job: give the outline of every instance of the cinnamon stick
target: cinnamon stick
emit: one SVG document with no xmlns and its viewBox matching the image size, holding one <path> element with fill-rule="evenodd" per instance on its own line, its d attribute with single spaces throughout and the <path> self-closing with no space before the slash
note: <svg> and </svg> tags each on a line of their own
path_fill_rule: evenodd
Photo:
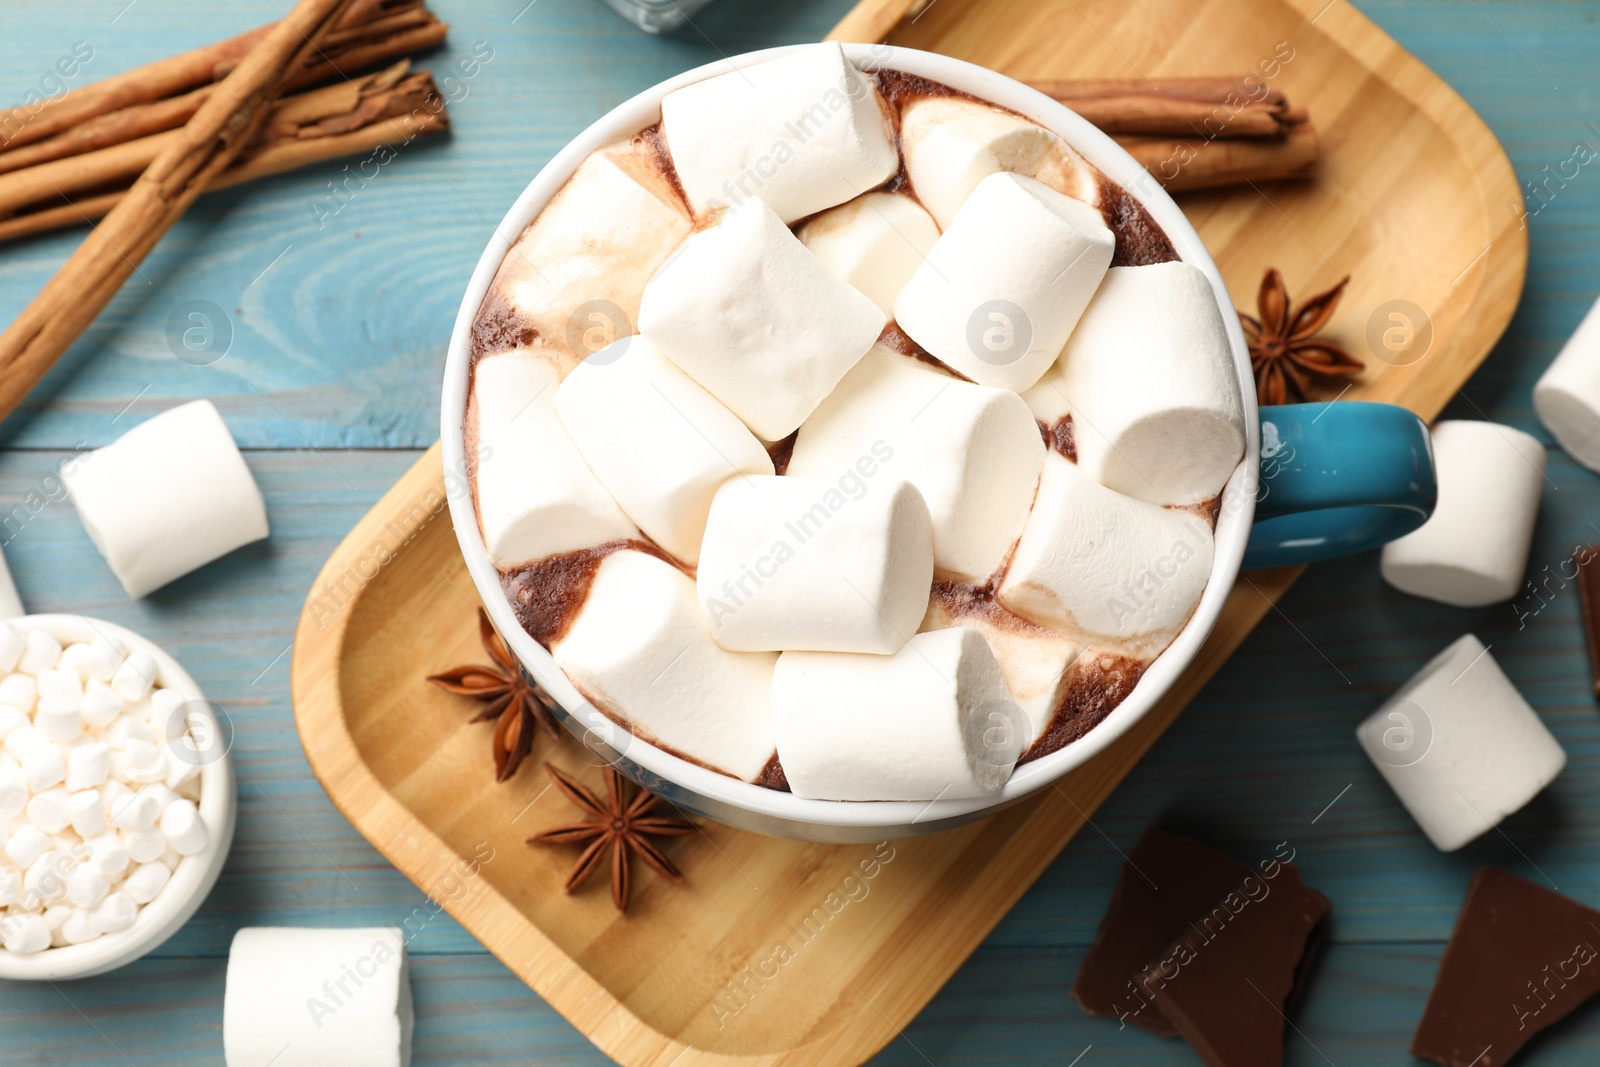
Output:
<svg viewBox="0 0 1600 1067">
<path fill-rule="evenodd" d="M 1294 119 L 1284 93 L 1257 79 L 1215 77 L 1124 80 L 1036 80 L 1029 84 L 1073 109 L 1107 133 L 1152 136 L 1223 138 L 1283 136 Z"/>
<path fill-rule="evenodd" d="M 0 336 L 0 419 L 9 414 L 99 313 L 190 203 L 222 173 L 258 134 L 286 80 L 316 49 L 316 40 L 345 13 L 354 0 L 300 0 L 283 21 L 273 26 L 205 101 L 175 139 L 155 159 L 42 290 Z"/>
<path fill-rule="evenodd" d="M 1293 125 L 1281 140 L 1225 139 L 1191 139 L 1119 137 L 1118 142 L 1170 191 L 1185 191 L 1252 182 L 1310 177 L 1319 155 L 1319 137 L 1310 122 Z"/>
</svg>

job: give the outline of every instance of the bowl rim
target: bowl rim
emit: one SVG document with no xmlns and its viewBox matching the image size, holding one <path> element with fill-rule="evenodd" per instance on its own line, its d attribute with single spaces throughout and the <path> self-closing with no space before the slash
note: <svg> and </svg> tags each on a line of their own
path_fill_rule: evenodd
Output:
<svg viewBox="0 0 1600 1067">
<path fill-rule="evenodd" d="M 163 889 L 139 913 L 131 927 L 82 944 L 49 948 L 23 957 L 0 949 L 0 979 L 41 980 L 81 978 L 103 973 L 139 959 L 165 942 L 193 916 L 216 882 L 230 850 L 235 827 L 236 799 L 230 753 L 226 749 L 221 756 L 202 767 L 199 808 L 211 836 L 204 851 L 183 858 Z M 206 705 L 195 712 L 209 717 L 214 736 L 222 737 L 216 715 L 197 683 L 168 652 L 140 634 L 108 621 L 72 614 L 35 614 L 4 620 L 22 631 L 45 629 L 65 645 L 103 636 L 121 641 L 126 650 L 148 652 L 157 664 L 159 685 L 179 690 L 187 699 Z"/>
<path fill-rule="evenodd" d="M 1178 635 L 1148 667 L 1127 698 L 1081 738 L 1048 755 L 1017 767 L 1001 791 L 982 797 L 925 802 L 806 800 L 714 772 L 674 755 L 611 724 L 592 709 L 582 718 L 570 712 L 588 704 L 547 653 L 518 623 L 482 539 L 476 515 L 464 447 L 472 323 L 496 271 L 513 242 L 591 152 L 660 121 L 660 101 L 668 92 L 750 62 L 762 62 L 814 44 L 788 45 L 741 54 L 699 66 L 660 83 L 619 104 L 568 142 L 531 180 L 496 227 L 466 287 L 449 342 L 441 400 L 441 447 L 446 479 L 455 478 L 467 491 L 447 494 L 451 518 L 469 573 L 494 625 L 527 670 L 569 713 L 569 720 L 588 724 L 605 745 L 646 771 L 691 793 L 770 821 L 839 829 L 939 825 L 994 812 L 1046 787 L 1102 752 L 1148 713 L 1180 677 L 1214 626 L 1240 569 L 1254 511 L 1259 450 L 1258 414 L 1247 344 L 1224 281 L 1195 229 L 1159 183 L 1109 136 L 1055 100 L 1007 76 L 963 60 L 902 46 L 842 44 L 846 57 L 865 71 L 887 68 L 929 78 L 1025 116 L 1057 134 L 1109 178 L 1137 199 L 1162 227 L 1183 261 L 1203 271 L 1218 301 L 1239 381 L 1246 438 L 1245 454 L 1224 487 L 1216 529 L 1212 571 L 1197 608 Z"/>
</svg>

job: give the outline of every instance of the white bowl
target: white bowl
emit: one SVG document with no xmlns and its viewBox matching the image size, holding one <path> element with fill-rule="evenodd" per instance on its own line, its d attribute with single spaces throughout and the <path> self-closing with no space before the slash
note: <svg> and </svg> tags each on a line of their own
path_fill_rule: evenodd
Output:
<svg viewBox="0 0 1600 1067">
<path fill-rule="evenodd" d="M 1097 755 L 1143 717 L 1178 679 L 1214 625 L 1239 570 L 1253 518 L 1258 460 L 1258 416 L 1247 345 L 1223 280 L 1193 227 L 1168 195 L 1131 156 L 1089 122 L 1043 94 L 996 72 L 951 57 L 891 46 L 845 44 L 846 55 L 864 69 L 890 68 L 935 80 L 1021 113 L 1062 136 L 1095 166 L 1140 201 L 1166 233 L 1182 259 L 1205 272 L 1216 295 L 1235 359 L 1246 420 L 1246 454 L 1224 490 L 1210 581 L 1193 616 L 1171 645 L 1152 663 L 1129 696 L 1085 736 L 1054 753 L 1018 767 L 1002 791 L 989 797 L 931 802 L 843 802 L 806 800 L 723 776 L 683 760 L 617 728 L 588 706 L 547 652 L 520 627 L 482 541 L 470 493 L 449 494 L 451 517 L 470 573 L 492 621 L 532 677 L 562 704 L 565 724 L 634 779 L 678 805 L 718 821 L 760 833 L 820 841 L 868 841 L 926 833 L 972 821 L 1024 799 Z M 459 309 L 449 347 L 442 393 L 442 446 L 445 469 L 464 481 L 463 429 L 467 402 L 472 322 L 494 274 L 509 247 L 590 152 L 659 121 L 661 97 L 673 89 L 805 46 L 786 46 L 721 60 L 679 75 L 624 102 L 577 136 L 538 173 L 508 211 L 478 262 Z"/>
<path fill-rule="evenodd" d="M 159 665 L 158 684 L 178 691 L 194 703 L 187 712 L 205 717 L 217 753 L 201 768 L 199 809 L 209 832 L 209 842 L 203 851 L 184 858 L 157 896 L 142 908 L 131 927 L 82 944 L 51 948 L 31 955 L 17 955 L 0 949 L 0 979 L 55 980 L 87 977 L 113 970 L 140 958 L 166 941 L 193 916 L 216 882 L 229 852 L 235 827 L 236 793 L 225 736 L 197 684 L 168 653 L 142 636 L 111 623 L 75 615 L 41 614 L 9 620 L 18 630 L 46 630 L 64 644 L 89 641 L 98 634 L 120 641 L 127 650 L 147 652 Z"/>
</svg>

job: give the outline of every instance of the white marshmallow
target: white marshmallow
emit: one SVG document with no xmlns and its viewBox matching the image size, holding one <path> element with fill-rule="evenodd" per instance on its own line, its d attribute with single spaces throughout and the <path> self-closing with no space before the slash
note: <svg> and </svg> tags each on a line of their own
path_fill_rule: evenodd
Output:
<svg viewBox="0 0 1600 1067">
<path fill-rule="evenodd" d="M 89 671 L 95 655 L 88 642 L 76 642 L 65 647 L 55 669 L 71 672 L 78 681 L 77 694 L 80 698 L 82 694 L 82 683 L 89 678 Z"/>
<path fill-rule="evenodd" d="M 21 762 L 23 777 L 32 791 L 39 792 L 64 782 L 66 773 L 65 762 L 61 746 L 47 742 L 32 750 Z"/>
<path fill-rule="evenodd" d="M 1093 204 L 1098 198 L 1094 171 L 1061 137 L 1022 117 L 971 99 L 933 96 L 916 99 L 902 111 L 900 137 L 907 173 L 917 197 L 945 229 L 982 179 L 1001 171 L 1015 172 L 1039 180 L 1059 192 Z"/>
<path fill-rule="evenodd" d="M 31 726 L 31 720 L 28 715 L 13 706 L 5 704 L 0 704 L 0 741 L 9 736 L 12 731 L 27 726 Z"/>
<path fill-rule="evenodd" d="M 403 932 L 397 928 L 340 929 L 244 928 L 234 936 L 228 961 L 223 1023 L 223 1043 L 227 1067 L 324 1067 L 405 1067 L 411 1057 L 412 1005 Z"/>
<path fill-rule="evenodd" d="M 553 406 L 559 382 L 554 367 L 536 356 L 511 353 L 480 360 L 474 370 L 474 405 L 476 425 L 476 490 L 480 525 L 487 549 L 497 566 L 509 567 L 635 535 L 637 531 L 593 474 L 561 424 Z"/>
<path fill-rule="evenodd" d="M 50 947 L 52 932 L 41 915 L 12 913 L 0 917 L 0 934 L 3 938 L 4 947 L 10 952 L 20 955 L 34 954 Z"/>
<path fill-rule="evenodd" d="M 11 818 L 21 813 L 26 806 L 30 793 L 20 767 L 10 763 L 0 763 L 0 820 Z"/>
<path fill-rule="evenodd" d="M 113 880 L 120 878 L 129 866 L 131 858 L 125 844 L 115 831 L 103 833 L 87 839 L 85 843 L 89 851 L 89 860 L 103 871 Z"/>
<path fill-rule="evenodd" d="M 1533 403 L 1539 418 L 1561 446 L 1580 463 L 1591 470 L 1600 472 L 1600 301 L 1596 301 L 1560 352 L 1534 386 Z"/>
<path fill-rule="evenodd" d="M 871 83 L 847 61 L 838 43 L 823 43 L 802 48 L 778 58 L 744 66 L 671 92 L 662 99 L 663 130 L 677 175 L 694 210 L 700 215 L 756 195 L 770 205 L 786 224 L 845 201 L 888 180 L 896 172 L 898 160 L 883 108 Z"/>
<path fill-rule="evenodd" d="M 168 760 L 162 747 L 157 744 L 140 740 L 129 740 L 121 751 L 114 756 L 113 763 L 117 774 L 129 783 L 162 783 L 168 772 Z"/>
<path fill-rule="evenodd" d="M 101 936 L 100 931 L 94 927 L 89 911 L 80 908 L 74 910 L 62 925 L 61 933 L 67 944 L 84 944 Z"/>
<path fill-rule="evenodd" d="M 762 201 L 752 198 L 729 210 L 715 226 L 691 236 L 646 286 L 640 307 L 640 330 L 657 348 L 736 414 L 761 438 L 776 442 L 795 430 L 875 341 L 887 318 L 867 296 L 830 274 Z"/>
<path fill-rule="evenodd" d="M 139 905 L 149 904 L 157 895 L 170 878 L 171 872 L 168 867 L 158 861 L 141 864 L 131 871 L 120 888 Z"/>
<path fill-rule="evenodd" d="M 1403 592 L 1460 607 L 1479 607 L 1511 599 L 1522 586 L 1544 479 L 1545 449 L 1534 437 L 1508 426 L 1476 421 L 1444 421 L 1433 426 L 1432 439 L 1439 498 L 1432 516 L 1418 529 L 1384 546 L 1379 560 L 1384 580 Z"/>
<path fill-rule="evenodd" d="M 34 721 L 37 728 L 46 740 L 57 743 L 72 742 L 82 732 L 83 722 L 77 701 L 66 701 L 41 698 L 36 709 Z"/>
<path fill-rule="evenodd" d="M 1106 273 L 1114 252 L 1115 238 L 1098 211 L 1033 179 L 1002 171 L 982 180 L 896 299 L 893 316 L 906 334 L 937 358 L 977 383 L 1022 391 L 1033 385 L 1056 359 Z"/>
<path fill-rule="evenodd" d="M 106 779 L 110 768 L 110 748 L 104 742 L 86 742 L 75 745 L 70 749 L 67 759 L 66 789 L 76 792 L 100 786 Z"/>
<path fill-rule="evenodd" d="M 996 596 L 1011 611 L 1089 643 L 1138 655 L 1153 655 L 1162 649 L 1189 619 L 1209 579 L 1213 556 L 1213 533 L 1204 519 L 1192 513 L 1167 509 L 1128 497 L 1102 486 L 1070 461 L 1053 452 L 1046 455 L 1037 499 Z"/>
<path fill-rule="evenodd" d="M 183 861 L 185 857 L 174 849 L 169 844 L 164 850 L 158 861 L 170 870 L 175 872 Z"/>
<path fill-rule="evenodd" d="M 99 904 L 110 892 L 111 882 L 104 870 L 94 863 L 86 862 L 78 865 L 68 876 L 66 882 L 66 899 L 72 904 L 80 908 L 92 908 Z M 138 903 L 147 903 L 148 901 L 135 898 Z"/>
<path fill-rule="evenodd" d="M 712 636 L 723 648 L 744 652 L 793 649 L 888 654 L 897 651 L 915 631 L 924 611 L 933 573 L 933 528 L 926 503 L 915 487 L 901 479 L 870 493 L 862 482 L 858 493 L 848 497 L 835 480 L 788 475 L 729 479 L 713 500 L 697 577 L 697 595 Z"/>
<path fill-rule="evenodd" d="M 26 636 L 5 620 L 0 619 L 0 673 L 10 672 L 15 669 L 26 647 Z"/>
<path fill-rule="evenodd" d="M 102 793 L 95 789 L 88 789 L 71 794 L 68 805 L 69 817 L 73 830 L 87 841 L 105 831 L 107 823 Z"/>
<path fill-rule="evenodd" d="M 141 790 L 124 799 L 112 813 L 111 823 L 120 830 L 147 830 L 154 826 L 162 814 L 160 800 L 152 791 Z"/>
<path fill-rule="evenodd" d="M 90 911 L 89 922 L 94 929 L 103 934 L 115 933 L 132 925 L 138 915 L 138 904 L 128 895 L 120 891 L 115 891 L 110 893 L 96 906 Z"/>
<path fill-rule="evenodd" d="M 566 634 L 551 647 L 552 655 L 578 689 L 599 708 L 676 751 L 733 776 L 752 782 L 775 752 L 770 715 L 771 672 L 776 657 L 768 653 L 734 653 L 720 648 L 711 637 L 696 602 L 694 581 L 657 557 L 626 549 L 607 556 L 597 568 L 588 598 Z"/>
<path fill-rule="evenodd" d="M 21 877 L 15 869 L 5 864 L 0 864 L 0 907 L 7 907 L 18 902 L 22 895 Z"/>
<path fill-rule="evenodd" d="M 979 631 L 965 627 L 917 634 L 893 657 L 840 653 L 784 652 L 773 675 L 773 718 L 781 764 L 794 795 L 806 799 L 851 800 L 933 800 L 983 796 L 997 791 L 1007 780 L 1023 743 L 1016 710 L 994 656 Z"/>
<path fill-rule="evenodd" d="M 939 596 L 937 589 L 930 599 L 920 630 L 929 631 L 968 626 L 982 634 L 994 654 L 1012 699 L 1026 718 L 1021 747 L 1023 754 L 1047 731 L 1065 695 L 1072 667 L 1083 652 L 1082 646 L 1074 640 L 1013 614 L 987 598 L 966 604 Z"/>
<path fill-rule="evenodd" d="M 1071 406 L 1066 393 L 1061 373 L 1061 361 L 1057 360 L 1034 385 L 1023 391 L 1021 395 L 1037 422 L 1048 428 L 1071 414 Z"/>
<path fill-rule="evenodd" d="M 1381 774 L 1435 846 L 1446 853 L 1462 847 L 1529 802 L 1560 773 L 1567 760 L 1563 749 L 1475 636 L 1468 633 L 1438 654 L 1357 729 L 1357 738 Z"/>
<path fill-rule="evenodd" d="M 268 537 L 269 529 L 263 497 L 223 420 L 210 401 L 202 400 L 176 406 L 140 424 L 110 445 L 95 450 L 62 471 L 62 478 L 89 535 L 130 597 L 140 597 L 244 545 Z"/>
<path fill-rule="evenodd" d="M 494 336 L 481 338 L 489 355 L 517 347 L 535 352 L 563 373 L 592 352 L 635 331 L 640 296 L 651 274 L 689 232 L 692 225 L 676 193 L 658 171 L 653 157 L 654 147 L 641 141 L 611 145 L 586 157 L 574 174 L 508 251 L 485 298 L 479 321 L 492 309 L 506 321 Z"/>
<path fill-rule="evenodd" d="M 90 652 L 87 665 L 89 677 L 102 682 L 109 682 L 127 654 L 120 641 L 97 633 L 89 643 Z"/>
<path fill-rule="evenodd" d="M 37 676 L 55 666 L 62 652 L 62 647 L 55 637 L 43 629 L 28 630 L 25 639 L 25 647 L 17 666 L 18 671 Z"/>
<path fill-rule="evenodd" d="M 75 703 L 81 701 L 83 694 L 82 682 L 75 669 L 58 667 L 40 671 L 36 677 L 39 700 L 61 704 Z M 63 650 L 62 657 L 67 654 Z M 71 647 L 86 647 L 80 645 Z"/>
<path fill-rule="evenodd" d="M 33 676 L 21 672 L 9 674 L 0 680 L 0 703 L 14 707 L 25 713 L 31 712 L 35 705 L 37 694 L 37 684 Z"/>
<path fill-rule="evenodd" d="M 126 784 L 115 778 L 108 778 L 100 790 L 108 818 L 116 811 L 124 800 L 132 795 L 133 791 Z"/>
<path fill-rule="evenodd" d="M 180 756 L 169 747 L 168 772 L 163 784 L 169 788 L 182 794 L 193 787 L 197 787 L 202 768 L 200 763 Z"/>
<path fill-rule="evenodd" d="M 67 880 L 73 868 L 73 862 L 69 856 L 52 849 L 39 856 L 28 868 L 24 878 L 24 895 L 46 905 L 65 899 L 67 888 Z"/>
<path fill-rule="evenodd" d="M 136 702 L 144 698 L 159 679 L 160 667 L 148 652 L 137 650 L 129 654 L 116 670 L 110 682 L 111 689 L 126 702 Z"/>
<path fill-rule="evenodd" d="M 5 740 L 5 747 L 8 754 L 19 762 L 24 761 L 27 757 L 51 744 L 36 727 L 29 725 L 15 728 L 8 733 Z"/>
<path fill-rule="evenodd" d="M 928 212 L 911 197 L 895 193 L 871 192 L 822 213 L 806 222 L 797 235 L 828 271 L 867 295 L 887 315 L 892 315 L 895 298 L 938 240 L 939 229 Z"/>
<path fill-rule="evenodd" d="M 44 833 L 51 835 L 59 833 L 70 824 L 69 804 L 71 795 L 63 788 L 52 788 L 34 794 L 27 804 L 26 813 L 29 823 Z"/>
<path fill-rule="evenodd" d="M 22 869 L 29 868 L 51 848 L 50 838 L 42 831 L 31 825 L 24 825 L 14 829 L 5 843 L 4 851 L 14 865 Z"/>
<path fill-rule="evenodd" d="M 555 407 L 566 430 L 596 477 L 640 530 L 676 558 L 692 566 L 698 561 L 708 511 L 718 486 L 733 475 L 774 473 L 772 461 L 763 445 L 737 417 L 643 337 L 626 337 L 582 362 L 561 384 L 555 395 Z"/>
<path fill-rule="evenodd" d="M 141 742 L 154 745 L 155 737 L 154 732 L 147 723 L 131 714 L 124 714 L 118 716 L 101 735 L 111 749 L 118 753 L 125 750 L 128 744 L 134 742 Z"/>
<path fill-rule="evenodd" d="M 1045 447 L 1025 404 L 1013 393 L 960 381 L 907 357 L 875 345 L 805 423 L 796 440 L 786 474 L 838 480 L 864 480 L 870 488 L 902 478 L 914 484 L 925 499 L 933 522 L 935 569 L 964 582 L 982 583 L 995 573 L 1020 534 L 1034 497 Z"/>
<path fill-rule="evenodd" d="M 1245 453 L 1243 414 L 1237 373 L 1215 293 L 1202 270 L 1181 262 L 1111 269 L 1065 347 L 1061 360 L 1061 387 L 1070 403 L 1078 462 L 1097 481 L 1127 495 L 1159 504 L 1192 504 L 1215 499 Z"/>
<path fill-rule="evenodd" d="M 129 859 L 136 863 L 144 863 L 158 860 L 165 850 L 167 843 L 165 838 L 158 829 L 119 830 L 119 836 Z"/>
<path fill-rule="evenodd" d="M 185 799 L 179 799 L 168 805 L 161 814 L 159 826 L 170 847 L 181 855 L 194 855 L 204 850 L 209 840 L 208 830 L 194 803 Z"/>
</svg>

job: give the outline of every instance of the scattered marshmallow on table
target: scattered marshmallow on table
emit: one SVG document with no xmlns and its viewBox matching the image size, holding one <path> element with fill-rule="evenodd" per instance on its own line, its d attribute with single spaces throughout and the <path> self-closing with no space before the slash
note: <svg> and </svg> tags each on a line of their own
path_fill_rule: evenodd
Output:
<svg viewBox="0 0 1600 1067">
<path fill-rule="evenodd" d="M 846 201 L 889 180 L 899 165 L 884 109 L 872 84 L 849 62 L 836 42 L 801 47 L 781 57 L 747 65 L 670 92 L 661 101 L 662 130 L 677 176 L 696 214 L 702 215 L 758 196 L 788 223 Z"/>
<path fill-rule="evenodd" d="M 405 1067 L 410 1058 L 413 1018 L 404 932 L 397 928 L 324 929 L 265 927 L 239 929 L 231 943 L 226 978 L 223 1025 L 224 1055 L 228 1067 Z"/>
<path fill-rule="evenodd" d="M 596 478 L 561 423 L 554 407 L 559 381 L 557 368 L 538 355 L 507 353 L 479 360 L 472 373 L 476 426 L 475 481 L 479 520 L 486 548 L 497 566 L 510 567 L 638 534 L 634 526 Z"/>
<path fill-rule="evenodd" d="M 1434 845 L 1445 852 L 1461 848 L 1528 803 L 1558 775 L 1566 763 L 1566 753 L 1477 638 L 1468 633 L 1439 653 L 1358 728 L 1356 736 L 1375 766 Z"/>
<path fill-rule="evenodd" d="M 1582 465 L 1600 473 L 1600 301 L 1596 301 L 1558 355 L 1534 386 L 1533 403 L 1540 420 L 1565 450 Z"/>
<path fill-rule="evenodd" d="M 935 568 L 963 582 L 983 583 L 996 572 L 1020 534 L 1034 498 L 1044 446 L 1028 407 L 1013 393 L 961 381 L 881 346 L 874 346 L 799 430 L 786 475 L 864 481 L 870 491 L 902 478 L 916 486 L 926 502 L 933 524 Z"/>
<path fill-rule="evenodd" d="M 813 217 L 796 234 L 828 271 L 867 295 L 887 315 L 892 315 L 895 298 L 938 240 L 940 232 L 932 217 L 914 198 L 898 193 L 870 192 Z"/>
<path fill-rule="evenodd" d="M 857 490 L 848 496 L 837 480 L 790 475 L 733 478 L 725 482 L 712 502 L 697 574 L 697 590 L 701 608 L 714 640 L 725 649 L 743 652 L 805 650 L 888 654 L 899 650 L 916 629 L 924 613 L 934 565 L 932 521 L 921 493 L 907 481 L 897 479 L 873 493 L 859 477 L 849 485 Z"/>
<path fill-rule="evenodd" d="M 915 99 L 902 112 L 900 134 L 907 173 L 917 197 L 942 227 L 946 229 L 975 187 L 991 174 L 1005 170 L 1029 176 L 1064 194 L 1092 203 L 1098 196 L 1095 172 L 1061 137 L 1024 118 L 982 102 L 951 96 L 931 96 Z"/>
<path fill-rule="evenodd" d="M 1522 586 L 1544 479 L 1546 451 L 1537 439 L 1512 427 L 1477 421 L 1443 421 L 1432 427 L 1432 439 L 1438 489 L 1437 504 L 1431 517 L 1417 530 L 1385 545 L 1380 553 L 1381 573 L 1389 585 L 1413 595 L 1460 607 L 1479 607 L 1511 599 Z"/>
<path fill-rule="evenodd" d="M 597 567 L 587 600 L 565 634 L 551 645 L 552 656 L 576 687 L 602 710 L 630 724 L 638 732 L 674 751 L 745 781 L 755 781 L 774 753 L 770 700 L 774 653 L 729 652 L 716 644 L 700 612 L 694 580 L 655 556 L 623 549 L 606 556 Z"/>
<path fill-rule="evenodd" d="M 1109 268 L 1116 239 L 1098 210 L 1028 177 L 1002 171 L 985 178 L 975 188 L 895 301 L 894 318 L 907 335 L 938 359 L 977 383 L 1021 391 L 1035 384 L 1060 353 Z"/>
<path fill-rule="evenodd" d="M 1163 648 L 1189 619 L 1209 579 L 1214 549 L 1212 530 L 1203 518 L 1191 512 L 1164 508 L 1118 493 L 1099 484 L 1078 466 L 1054 452 L 1046 454 L 1037 499 L 996 595 L 1001 603 L 1014 613 L 1101 647 L 1142 655 Z"/>
<path fill-rule="evenodd" d="M 640 333 L 737 415 L 762 439 L 775 442 L 792 433 L 877 339 L 888 318 L 867 296 L 830 273 L 763 201 L 750 197 L 726 212 L 717 224 L 688 238 L 646 286 L 640 306 Z"/>
<path fill-rule="evenodd" d="M 1205 274 L 1187 262 L 1111 268 L 1066 345 L 1060 363 L 1060 387 L 1070 404 L 1078 463 L 1100 483 L 1127 495 L 1162 505 L 1199 503 L 1216 498 L 1245 453 L 1244 423 L 1238 374 L 1215 294 Z"/>
<path fill-rule="evenodd" d="M 894 656 L 790 651 L 781 655 L 773 675 L 772 712 L 780 761 L 794 796 L 806 799 L 849 800 L 936 800 L 984 796 L 998 791 L 1009 777 L 1024 740 L 1003 675 L 983 635 L 973 628 L 963 627 L 917 634 Z"/>
<path fill-rule="evenodd" d="M 265 538 L 270 534 L 264 500 L 224 421 L 210 401 L 200 400 L 174 407 L 133 428 L 113 443 L 82 456 L 63 468 L 62 478 L 87 532 L 130 597 L 140 597 L 242 546 Z"/>
<path fill-rule="evenodd" d="M 639 529 L 673 556 L 692 566 L 696 563 L 713 495 L 724 481 L 735 475 L 773 475 L 774 465 L 764 446 L 733 413 L 662 354 L 644 337 L 635 335 L 618 341 L 594 354 L 571 372 L 555 392 L 555 406 L 565 428 L 595 476 Z"/>
</svg>

